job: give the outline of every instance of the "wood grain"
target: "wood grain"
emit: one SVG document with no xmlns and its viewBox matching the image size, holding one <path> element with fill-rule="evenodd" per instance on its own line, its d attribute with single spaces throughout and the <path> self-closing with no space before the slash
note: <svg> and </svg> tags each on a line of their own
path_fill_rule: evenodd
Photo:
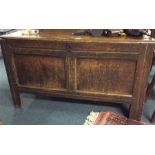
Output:
<svg viewBox="0 0 155 155">
<path fill-rule="evenodd" d="M 147 86 L 147 80 L 153 56 L 153 50 L 155 47 L 155 40 L 151 38 L 140 37 L 136 38 L 128 37 L 114 37 L 110 38 L 85 36 L 73 36 L 71 33 L 80 30 L 44 30 L 38 35 L 34 36 L 26 36 L 16 32 L 8 35 L 2 36 L 2 50 L 13 100 L 14 104 L 21 107 L 20 93 L 26 92 L 66 98 L 89 100 L 111 103 L 126 103 L 130 104 L 129 117 L 135 119 L 140 120 L 143 109 L 143 105 Z"/>
<path fill-rule="evenodd" d="M 136 63 L 133 61 L 113 60 L 103 59 L 97 58 L 99 59 L 78 59 L 77 62 L 77 88 L 78 90 L 94 92 L 102 92 L 107 94 L 111 93 L 113 94 L 132 95 L 134 78 L 135 76 Z"/>
</svg>

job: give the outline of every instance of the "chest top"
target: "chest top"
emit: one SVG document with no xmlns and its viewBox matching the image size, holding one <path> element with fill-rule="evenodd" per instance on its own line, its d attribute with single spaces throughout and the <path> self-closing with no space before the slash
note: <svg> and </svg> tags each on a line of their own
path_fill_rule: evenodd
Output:
<svg viewBox="0 0 155 155">
<path fill-rule="evenodd" d="M 22 30 L 16 31 L 2 36 L 0 37 L 5 39 L 22 40 L 40 40 L 57 41 L 74 42 L 98 42 L 103 43 L 101 42 L 110 43 L 135 43 L 151 43 L 155 42 L 155 39 L 152 38 L 147 36 L 139 37 L 120 36 L 118 37 L 95 37 L 88 35 L 84 35 L 76 36 L 71 33 L 81 31 L 83 30 L 75 29 L 43 29 L 41 30 L 40 30 L 39 34 L 31 35 L 23 35 Z"/>
</svg>

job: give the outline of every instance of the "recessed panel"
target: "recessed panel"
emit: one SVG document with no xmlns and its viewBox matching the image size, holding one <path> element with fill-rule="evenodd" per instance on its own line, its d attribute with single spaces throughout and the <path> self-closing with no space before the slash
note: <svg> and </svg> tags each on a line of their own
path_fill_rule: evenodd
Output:
<svg viewBox="0 0 155 155">
<path fill-rule="evenodd" d="M 76 84 L 77 90 L 83 91 L 86 92 L 97 92 L 111 94 L 115 95 L 116 94 L 127 95 L 131 95 L 133 90 L 134 78 L 136 67 L 136 61 L 128 60 L 125 61 L 120 59 L 107 59 L 93 58 L 89 59 L 85 58 L 77 58 L 76 67 L 76 73 L 77 77 L 76 80 Z"/>
<path fill-rule="evenodd" d="M 20 55 L 16 55 L 14 56 L 15 66 L 16 68 L 18 81 L 20 85 L 32 86 L 36 86 L 40 87 L 40 61 L 39 57 L 33 56 Z"/>
<path fill-rule="evenodd" d="M 20 85 L 33 86 L 48 88 L 60 89 L 64 89 L 66 88 L 66 84 L 65 65 L 65 58 L 63 57 L 45 56 L 40 56 L 34 55 L 36 56 L 30 55 L 15 55 L 15 64 L 17 72 L 17 74 L 19 82 Z"/>
</svg>

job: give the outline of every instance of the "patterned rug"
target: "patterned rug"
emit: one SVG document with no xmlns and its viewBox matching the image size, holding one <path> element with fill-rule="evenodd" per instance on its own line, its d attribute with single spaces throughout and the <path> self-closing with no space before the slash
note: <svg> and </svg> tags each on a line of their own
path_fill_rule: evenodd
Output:
<svg viewBox="0 0 155 155">
<path fill-rule="evenodd" d="M 146 123 L 130 119 L 129 119 L 126 117 L 119 114 L 118 114 L 111 112 L 91 112 L 87 117 L 85 121 L 84 125 L 147 125 Z"/>
</svg>

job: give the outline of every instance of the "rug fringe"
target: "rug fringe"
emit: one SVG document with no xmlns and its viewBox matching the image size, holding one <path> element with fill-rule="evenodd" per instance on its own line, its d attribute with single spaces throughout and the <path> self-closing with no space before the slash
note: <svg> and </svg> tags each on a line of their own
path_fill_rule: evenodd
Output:
<svg viewBox="0 0 155 155">
<path fill-rule="evenodd" d="M 87 117 L 84 123 L 84 125 L 93 125 L 93 124 L 98 116 L 99 114 L 99 112 L 92 112 L 94 111 L 90 112 L 90 113 Z"/>
</svg>

